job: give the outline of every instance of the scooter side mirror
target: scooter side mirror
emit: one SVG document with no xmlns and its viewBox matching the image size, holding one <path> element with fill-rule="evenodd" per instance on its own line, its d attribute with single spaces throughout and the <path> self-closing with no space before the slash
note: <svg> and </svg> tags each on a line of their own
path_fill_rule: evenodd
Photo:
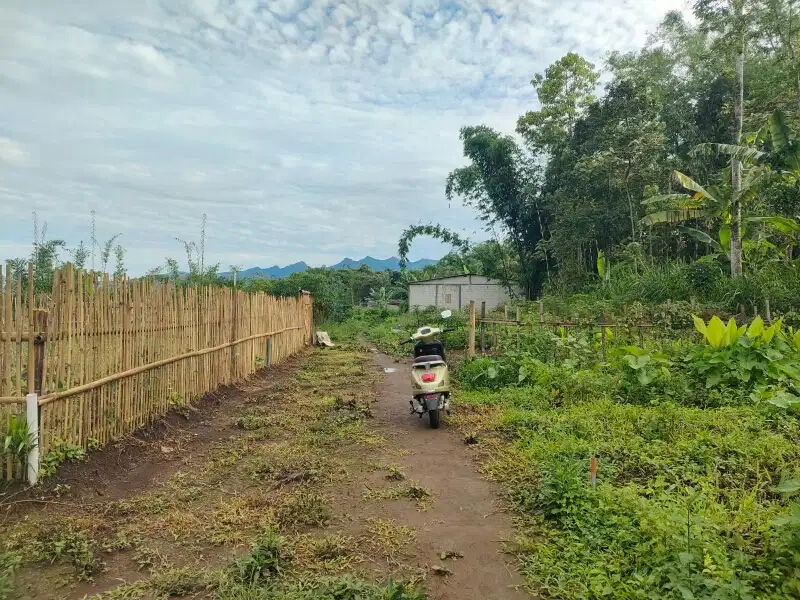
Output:
<svg viewBox="0 0 800 600">
<path fill-rule="evenodd" d="M 404 331 L 402 328 L 398 327 L 394 326 L 396 327 L 392 327 L 391 331 L 394 333 L 400 333 Z"/>
<path fill-rule="evenodd" d="M 443 319 L 447 319 L 451 317 L 452 315 L 452 311 L 450 310 L 446 310 L 441 313 L 441 318 Z"/>
</svg>

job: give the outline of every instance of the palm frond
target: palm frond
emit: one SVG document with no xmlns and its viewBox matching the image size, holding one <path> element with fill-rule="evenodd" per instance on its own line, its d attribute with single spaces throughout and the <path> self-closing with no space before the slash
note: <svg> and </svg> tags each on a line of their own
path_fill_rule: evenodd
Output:
<svg viewBox="0 0 800 600">
<path fill-rule="evenodd" d="M 694 156 L 711 156 L 723 154 L 747 164 L 758 164 L 760 160 L 766 156 L 766 153 L 752 147 L 728 144 L 712 143 L 703 143 L 695 147 L 691 153 Z"/>
<path fill-rule="evenodd" d="M 707 233 L 697 229 L 680 225 L 675 228 L 683 233 L 702 243 L 706 244 L 714 248 L 718 252 L 724 253 L 724 250 L 721 244 Z"/>
<path fill-rule="evenodd" d="M 673 176 L 677 182 L 685 188 L 690 190 L 701 196 L 701 197 L 714 202 L 718 202 L 716 197 L 708 191 L 701 185 L 686 175 L 678 171 L 674 171 Z"/>
<path fill-rule="evenodd" d="M 787 217 L 777 216 L 763 216 L 761 217 L 747 217 L 745 221 L 756 223 L 765 223 L 774 227 L 784 233 L 794 233 L 800 231 L 800 225 L 793 219 Z"/>
<path fill-rule="evenodd" d="M 649 214 L 640 219 L 640 223 L 645 226 L 652 226 L 658 224 L 672 224 L 700 218 L 706 215 L 702 211 L 694 209 L 676 209 L 674 210 L 665 210 Z"/>
</svg>

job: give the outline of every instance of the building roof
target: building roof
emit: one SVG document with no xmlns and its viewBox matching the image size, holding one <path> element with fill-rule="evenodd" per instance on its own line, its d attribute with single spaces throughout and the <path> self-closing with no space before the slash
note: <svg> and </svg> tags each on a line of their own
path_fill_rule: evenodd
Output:
<svg viewBox="0 0 800 600">
<path fill-rule="evenodd" d="M 463 274 L 461 275 L 445 276 L 411 282 L 409 284 L 410 286 L 427 284 L 433 282 L 439 282 L 447 280 L 458 279 L 466 277 L 478 277 L 487 280 L 487 283 L 494 283 L 500 285 L 504 285 L 504 282 L 498 279 L 494 279 L 483 275 L 469 274 Z M 518 281 L 514 280 L 509 280 L 508 283 L 513 284 L 518 284 Z"/>
</svg>

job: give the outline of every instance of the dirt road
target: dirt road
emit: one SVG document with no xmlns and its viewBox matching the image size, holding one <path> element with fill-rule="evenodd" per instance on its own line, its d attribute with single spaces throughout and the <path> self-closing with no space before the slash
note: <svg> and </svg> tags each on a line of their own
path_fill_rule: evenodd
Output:
<svg viewBox="0 0 800 600">
<path fill-rule="evenodd" d="M 441 430 L 430 430 L 427 421 L 408 414 L 408 367 L 379 354 L 338 349 L 313 353 L 199 403 L 197 409 L 165 419 L 133 439 L 93 454 L 86 463 L 63 466 L 58 476 L 37 489 L 35 494 L 0 496 L 0 595 L 12 579 L 10 599 L 61 599 L 229 598 L 238 596 L 218 591 L 230 583 L 232 566 L 266 530 L 280 532 L 288 559 L 278 584 L 288 589 L 347 574 L 378 582 L 390 577 L 423 584 L 432 600 L 508 600 L 526 597 L 514 567 L 514 557 L 502 553 L 502 541 L 513 538 L 511 528 L 491 485 L 477 474 L 461 438 L 444 419 Z M 2 566 L 19 564 L 12 575 Z"/>
<path fill-rule="evenodd" d="M 527 597 L 515 588 L 523 583 L 516 573 L 513 558 L 502 552 L 502 541 L 514 539 L 508 516 L 503 512 L 492 486 L 478 474 L 466 451 L 462 438 L 449 426 L 445 417 L 439 430 L 431 430 L 426 416 L 421 419 L 409 414 L 409 385 L 408 367 L 382 355 L 376 355 L 375 361 L 379 368 L 391 370 L 385 374 L 375 408 L 374 428 L 396 447 L 407 449 L 410 454 L 402 460 L 402 469 L 409 479 L 416 480 L 433 494 L 434 501 L 429 509 L 420 511 L 406 503 L 395 503 L 381 507 L 381 513 L 413 527 L 417 532 L 413 553 L 421 566 L 441 564 L 441 552 L 453 551 L 464 557 L 445 565 L 453 574 L 445 578 L 429 577 L 431 597 L 443 600 L 501 600 Z M 361 509 L 367 514 L 376 510 L 374 506 L 367 505 Z"/>
</svg>

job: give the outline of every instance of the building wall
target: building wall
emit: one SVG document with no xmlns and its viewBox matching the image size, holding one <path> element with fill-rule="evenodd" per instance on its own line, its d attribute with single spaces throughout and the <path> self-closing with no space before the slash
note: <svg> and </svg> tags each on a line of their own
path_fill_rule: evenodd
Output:
<svg viewBox="0 0 800 600">
<path fill-rule="evenodd" d="M 435 281 L 412 284 L 409 288 L 409 307 L 414 308 L 426 308 L 430 306 L 434 306 L 445 309 L 459 310 L 467 308 L 472 299 L 478 306 L 485 301 L 489 310 L 509 302 L 509 297 L 505 287 L 501 284 L 495 282 L 486 284 L 488 278 L 475 276 L 464 276 Z M 522 289 L 516 289 L 517 297 L 522 297 Z"/>
</svg>

